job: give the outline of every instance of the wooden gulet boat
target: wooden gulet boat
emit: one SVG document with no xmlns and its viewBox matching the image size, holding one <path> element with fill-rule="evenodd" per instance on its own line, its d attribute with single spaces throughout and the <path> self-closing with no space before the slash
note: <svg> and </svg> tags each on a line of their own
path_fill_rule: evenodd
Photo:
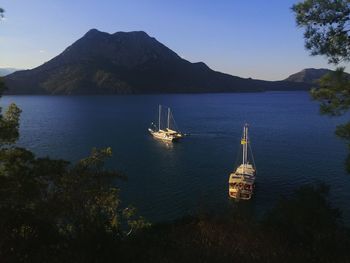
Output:
<svg viewBox="0 0 350 263">
<path fill-rule="evenodd" d="M 229 195 L 231 198 L 247 200 L 251 199 L 253 193 L 256 175 L 256 170 L 252 153 L 251 152 L 251 156 L 253 163 L 250 163 L 248 159 L 248 147 L 250 150 L 250 141 L 248 135 L 248 124 L 245 124 L 243 130 L 243 135 L 241 140 L 242 152 L 242 164 L 239 165 L 234 172 L 230 174 L 229 179 Z"/>
</svg>

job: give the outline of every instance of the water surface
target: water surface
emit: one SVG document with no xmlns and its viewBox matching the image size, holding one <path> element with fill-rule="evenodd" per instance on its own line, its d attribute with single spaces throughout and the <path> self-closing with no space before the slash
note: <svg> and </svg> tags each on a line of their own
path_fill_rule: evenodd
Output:
<svg viewBox="0 0 350 263">
<path fill-rule="evenodd" d="M 348 222 L 350 218 L 350 176 L 344 172 L 344 159 L 347 153 L 346 144 L 334 136 L 334 129 L 344 118 L 331 118 L 319 115 L 317 102 L 311 101 L 307 92 L 268 92 L 259 93 L 184 95 L 93 96 L 6 96 L 2 98 L 2 106 L 14 101 L 22 108 L 20 145 L 28 147 L 40 156 L 48 155 L 54 158 L 62 158 L 75 161 L 88 155 L 92 147 L 113 147 L 114 156 L 107 165 L 119 170 L 129 178 L 127 182 L 116 181 L 121 188 L 122 199 L 125 204 L 132 203 L 139 209 L 140 214 L 153 221 L 174 219 L 204 208 L 221 209 L 229 204 L 228 193 L 228 175 L 233 169 L 237 158 L 242 127 L 245 122 L 249 122 L 252 146 L 258 171 L 256 192 L 253 200 L 249 201 L 251 206 L 258 211 L 263 211 L 272 206 L 281 194 L 289 195 L 293 189 L 306 183 L 325 182 L 331 186 L 331 202 L 342 210 Z M 170 106 L 180 130 L 192 134 L 180 143 L 170 145 L 153 139 L 147 132 L 150 122 L 157 121 L 158 103 Z"/>
</svg>

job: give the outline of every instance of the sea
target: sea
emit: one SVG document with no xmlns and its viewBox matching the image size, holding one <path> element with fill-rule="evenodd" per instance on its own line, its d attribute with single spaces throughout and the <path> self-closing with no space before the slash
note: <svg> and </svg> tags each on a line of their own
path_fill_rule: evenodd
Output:
<svg viewBox="0 0 350 263">
<path fill-rule="evenodd" d="M 69 160 L 73 163 L 89 155 L 93 147 L 99 148 L 112 147 L 113 155 L 106 163 L 106 168 L 118 170 L 127 180 L 115 179 L 115 183 L 120 189 L 120 196 L 123 206 L 132 205 L 138 209 L 138 214 L 152 222 L 169 221 L 206 211 L 224 211 L 235 202 L 228 197 L 228 177 L 240 161 L 240 141 L 244 124 L 248 122 L 251 146 L 257 170 L 256 187 L 253 199 L 244 202 L 258 214 L 263 214 L 273 207 L 280 198 L 289 196 L 299 187 L 309 184 L 326 183 L 330 188 L 329 200 L 333 206 L 341 209 L 345 223 L 350 221 L 350 175 L 346 173 L 344 164 L 348 151 L 347 143 L 334 135 L 336 126 L 348 120 L 350 116 L 334 117 L 320 115 L 318 102 L 312 100 L 308 92 L 271 92 L 249 93 L 210 94 L 125 95 L 121 96 L 5 96 L 1 98 L 0 105 L 4 108 L 14 101 L 23 111 L 21 117 L 19 146 L 29 148 L 38 156 Z M 167 143 L 154 139 L 148 132 L 151 122 L 158 123 L 158 104 L 170 107 L 177 125 L 180 130 L 188 135 L 179 143 Z M 166 115 L 162 114 L 162 126 L 166 121 Z"/>
</svg>

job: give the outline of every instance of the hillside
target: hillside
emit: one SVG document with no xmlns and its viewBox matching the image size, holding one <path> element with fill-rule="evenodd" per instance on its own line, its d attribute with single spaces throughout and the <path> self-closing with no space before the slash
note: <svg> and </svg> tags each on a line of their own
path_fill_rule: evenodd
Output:
<svg viewBox="0 0 350 263">
<path fill-rule="evenodd" d="M 3 77 L 12 73 L 19 70 L 20 69 L 12 68 L 0 68 L 0 77 Z"/>
<path fill-rule="evenodd" d="M 36 68 L 29 70 L 19 71 L 5 77 L 6 84 L 9 88 L 8 93 L 13 94 L 122 94 L 149 93 L 192 93 L 215 92 L 257 91 L 272 90 L 303 90 L 310 87 L 304 83 L 294 83 L 286 81 L 265 81 L 250 79 L 246 79 L 218 72 L 211 69 L 204 63 L 192 63 L 183 59 L 174 52 L 143 31 L 129 32 L 119 32 L 111 34 L 92 29 L 56 57 Z"/>
<path fill-rule="evenodd" d="M 318 69 L 312 68 L 308 68 L 301 71 L 291 75 L 283 81 L 299 82 L 310 83 L 317 83 L 318 80 L 325 75 L 333 71 L 328 69 L 322 68 Z"/>
</svg>

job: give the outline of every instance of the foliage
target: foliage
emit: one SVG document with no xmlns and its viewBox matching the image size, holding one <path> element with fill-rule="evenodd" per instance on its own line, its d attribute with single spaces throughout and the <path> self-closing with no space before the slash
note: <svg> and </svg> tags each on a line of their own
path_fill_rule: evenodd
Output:
<svg viewBox="0 0 350 263">
<path fill-rule="evenodd" d="M 19 131 L 18 133 L 19 126 L 19 122 L 21 110 L 13 103 L 8 107 L 4 115 L 1 115 L 1 108 L 0 111 L 0 147 L 6 144 L 11 144 L 16 142 L 19 136 Z"/>
<path fill-rule="evenodd" d="M 12 103 L 5 112 L 3 116 L 1 106 L 0 109 L 0 148 L 6 144 L 10 144 L 16 142 L 19 136 L 19 131 L 18 133 L 20 116 L 21 111 L 16 105 Z M 0 97 L 3 92 L 6 88 L 4 83 L 0 77 Z"/>
<path fill-rule="evenodd" d="M 6 11 L 2 8 L 0 8 L 0 19 L 4 17 L 4 13 Z"/>
<path fill-rule="evenodd" d="M 329 63 L 339 64 L 341 62 L 350 62 L 350 2 L 347 0 L 306 0 L 300 3 L 295 4 L 292 8 L 296 16 L 297 25 L 305 29 L 304 35 L 305 41 L 305 47 L 311 51 L 311 55 L 325 55 L 328 59 Z M 330 73 L 320 79 L 318 87 L 311 90 L 311 94 L 313 98 L 321 102 L 320 108 L 321 114 L 327 114 L 331 116 L 338 116 L 343 114 L 349 110 L 350 104 L 350 80 L 348 74 L 345 74 L 344 68 L 340 67 L 334 73 Z M 337 127 L 336 134 L 342 138 L 347 140 L 350 150 L 350 121 Z M 350 152 L 346 161 L 347 170 L 350 174 Z"/>
<path fill-rule="evenodd" d="M 270 262 L 349 262 L 350 232 L 341 222 L 339 210 L 332 208 L 327 199 L 328 189 L 325 185 L 315 186 L 308 185 L 299 189 L 290 197 L 281 198 L 277 204 L 261 220 L 244 212 L 245 204 L 241 203 L 220 215 L 204 215 L 182 219 L 171 223 L 154 225 L 147 230 L 125 240 L 118 248 L 119 261 L 126 262 Z"/>
<path fill-rule="evenodd" d="M 328 74 L 321 78 L 319 82 L 320 84 L 318 88 L 314 88 L 310 91 L 313 98 L 321 102 L 320 107 L 320 113 L 332 116 L 339 116 L 345 114 L 349 110 L 350 106 L 350 81 L 348 76 L 344 72 L 344 68 L 339 68 L 334 72 Z M 350 150 L 350 122 L 345 123 L 337 126 L 336 131 L 336 135 L 341 138 L 347 141 Z M 346 170 L 350 173 L 350 153 L 349 153 L 345 162 L 346 166 Z"/>
<path fill-rule="evenodd" d="M 305 261 L 330 262 L 346 262 L 345 259 L 350 259 L 350 255 L 347 250 L 347 246 L 350 245 L 350 237 L 341 224 L 341 214 L 339 210 L 332 208 L 326 198 L 330 188 L 322 184 L 316 187 L 314 186 L 304 186 L 296 190 L 293 198 L 282 198 L 272 210 L 268 214 L 264 222 L 264 226 L 278 239 L 283 240 L 286 246 L 297 254 L 301 255 L 301 250 Z"/>
<path fill-rule="evenodd" d="M 146 228 L 150 225 L 141 217 L 136 216 L 136 209 L 132 207 L 123 207 L 119 198 L 119 190 L 115 185 L 115 178 L 121 178 L 118 172 L 104 169 L 105 160 L 113 154 L 111 148 L 99 150 L 93 149 L 90 156 L 73 165 L 66 161 L 47 158 L 38 158 L 30 151 L 13 145 L 19 138 L 19 124 L 21 111 L 15 104 L 11 104 L 4 114 L 0 114 L 0 262 L 104 262 L 104 258 L 128 235 L 137 233 L 141 229 Z M 0 80 L 0 97 L 5 87 L 4 83 Z"/>
<path fill-rule="evenodd" d="M 297 25 L 301 27 L 305 28 L 304 39 L 305 37 L 305 47 L 310 50 L 312 55 L 325 55 L 329 60 L 329 62 L 337 64 L 342 61 L 350 61 L 350 25 L 349 21 L 350 17 L 350 4 L 348 0 L 307 0 L 294 5 L 291 9 L 295 12 Z"/>
<path fill-rule="evenodd" d="M 105 170 L 103 166 L 105 158 L 111 156 L 111 148 L 100 150 L 94 149 L 90 157 L 84 159 L 73 166 L 62 160 L 52 160 L 48 158 L 35 158 L 34 154 L 22 148 L 11 147 L 0 149 L 0 215 L 0 255 L 5 258 L 16 261 L 26 258 L 32 261 L 40 262 L 48 260 L 53 254 L 77 260 L 86 257 L 92 258 L 100 256 L 107 242 L 115 245 L 128 233 L 148 225 L 143 219 L 135 216 L 135 209 L 129 208 L 122 208 L 117 189 L 111 181 L 119 176 L 117 172 Z M 58 261 L 63 259 L 58 257 Z"/>
<path fill-rule="evenodd" d="M 311 94 L 313 98 L 321 102 L 320 110 L 322 114 L 327 114 L 333 116 L 338 116 L 343 114 L 349 109 L 350 105 L 350 84 L 349 77 L 344 72 L 344 68 L 339 68 L 334 72 L 330 73 L 321 78 L 319 82 L 320 86 L 311 90 Z"/>
</svg>

